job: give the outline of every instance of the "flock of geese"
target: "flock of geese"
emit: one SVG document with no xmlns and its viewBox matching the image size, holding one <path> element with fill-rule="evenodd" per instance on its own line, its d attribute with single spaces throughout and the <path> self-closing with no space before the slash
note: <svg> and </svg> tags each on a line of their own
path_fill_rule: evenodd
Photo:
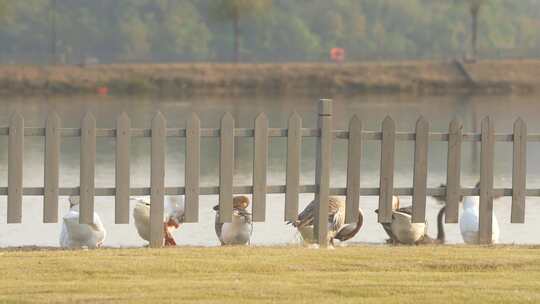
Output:
<svg viewBox="0 0 540 304">
<path fill-rule="evenodd" d="M 388 236 L 387 243 L 397 245 L 445 244 L 445 234 L 443 222 L 446 207 L 442 206 L 437 215 L 437 237 L 430 237 L 427 232 L 427 223 L 412 223 L 412 206 L 400 207 L 400 198 L 394 195 L 392 205 L 392 219 L 390 223 L 381 223 L 382 227 Z M 60 240 L 60 246 L 64 248 L 97 248 L 101 247 L 106 236 L 106 231 L 98 214 L 94 213 L 94 224 L 79 224 L 79 197 L 72 195 L 69 199 L 70 210 L 63 218 Z M 233 214 L 231 223 L 221 223 L 219 216 L 219 205 L 214 206 L 215 216 L 215 234 L 222 245 L 249 245 L 253 229 L 251 214 L 247 209 L 250 203 L 249 198 L 245 196 L 236 196 L 233 200 Z M 338 197 L 329 197 L 328 229 L 327 240 L 329 248 L 333 248 L 336 241 L 344 242 L 354 237 L 360 230 L 364 221 L 364 213 L 359 209 L 357 221 L 349 224 L 345 224 L 345 203 Z M 465 243 L 470 244 L 479 244 L 479 198 L 474 196 L 465 196 L 463 200 L 463 211 L 459 219 L 461 234 Z M 166 196 L 163 223 L 164 235 L 163 246 L 177 246 L 172 231 L 179 228 L 184 221 L 184 202 L 181 196 Z M 316 248 L 314 237 L 314 225 L 316 202 L 312 200 L 298 216 L 296 220 L 286 223 L 296 227 L 305 245 Z M 140 199 L 132 199 L 136 204 L 133 210 L 133 216 L 137 233 L 143 240 L 150 241 L 150 203 Z M 499 227 L 495 216 L 493 215 L 492 243 L 497 243 L 499 239 Z"/>
<path fill-rule="evenodd" d="M 88 248 L 93 249 L 101 247 L 106 237 L 106 231 L 98 214 L 94 213 L 94 224 L 79 224 L 79 196 L 71 196 L 69 198 L 70 208 L 67 214 L 63 217 L 63 221 L 60 236 L 60 246 L 64 248 Z M 251 215 L 247 209 L 250 203 L 249 198 L 245 196 L 237 196 L 233 198 L 233 206 L 232 221 L 229 223 L 221 223 L 219 216 L 219 205 L 214 206 L 213 209 L 216 213 L 215 218 L 215 231 L 221 245 L 244 245 L 249 244 L 253 229 Z M 184 221 L 185 207 L 184 201 L 181 196 L 168 196 L 165 200 L 163 223 L 164 237 L 163 242 L 163 246 L 176 246 L 176 241 L 172 233 L 173 230 L 178 229 Z M 141 199 L 131 198 L 135 203 L 133 211 L 133 218 L 138 235 L 145 241 L 150 242 L 150 203 Z"/>
</svg>

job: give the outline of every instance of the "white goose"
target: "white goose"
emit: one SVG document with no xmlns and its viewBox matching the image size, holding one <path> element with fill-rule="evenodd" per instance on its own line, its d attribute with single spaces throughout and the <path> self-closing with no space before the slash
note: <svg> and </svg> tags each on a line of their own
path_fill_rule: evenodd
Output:
<svg viewBox="0 0 540 304">
<path fill-rule="evenodd" d="M 183 198 L 179 196 L 170 196 L 165 198 L 164 219 L 164 246 L 175 246 L 176 242 L 171 232 L 172 229 L 177 229 L 184 221 L 184 212 L 185 204 Z M 139 236 L 150 243 L 150 204 L 141 199 L 131 199 L 137 201 L 133 211 L 133 216 L 136 228 Z"/>
<path fill-rule="evenodd" d="M 463 203 L 463 211 L 459 219 L 460 227 L 461 234 L 463 239 L 466 244 L 479 244 L 479 196 L 465 196 Z M 499 239 L 499 225 L 497 219 L 493 213 L 492 220 L 492 243 L 498 243 Z"/>
<path fill-rule="evenodd" d="M 63 248 L 92 248 L 92 249 L 101 247 L 106 236 L 106 232 L 104 227 L 98 214 L 94 213 L 94 224 L 79 224 L 79 204 L 80 198 L 77 196 L 69 196 L 70 210 L 63 218 L 62 227 L 60 237 L 60 246 Z"/>
</svg>

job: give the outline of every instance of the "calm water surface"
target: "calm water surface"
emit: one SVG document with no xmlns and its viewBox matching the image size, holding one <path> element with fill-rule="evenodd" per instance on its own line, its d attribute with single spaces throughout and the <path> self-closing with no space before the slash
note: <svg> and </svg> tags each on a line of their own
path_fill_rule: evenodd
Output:
<svg viewBox="0 0 540 304">
<path fill-rule="evenodd" d="M 201 117 L 202 127 L 218 127 L 220 118 L 226 112 L 232 112 L 238 128 L 252 128 L 258 112 L 267 112 L 271 127 L 284 128 L 291 111 L 297 111 L 302 117 L 304 127 L 316 127 L 317 100 L 297 98 L 252 98 L 222 99 L 202 98 L 183 100 L 168 98 L 129 98 L 71 97 L 42 99 L 5 99 L 1 100 L 0 125 L 7 126 L 11 113 L 17 110 L 24 114 L 26 127 L 43 127 L 47 112 L 54 110 L 59 113 L 65 127 L 79 127 L 82 116 L 89 110 L 96 115 L 98 128 L 113 128 L 117 116 L 123 111 L 129 113 L 134 128 L 148 128 L 156 111 L 161 111 L 167 119 L 168 127 L 184 127 L 186 118 L 194 111 Z M 492 96 L 481 97 L 459 96 L 432 97 L 392 96 L 334 97 L 335 129 L 345 129 L 351 116 L 357 115 L 362 119 L 365 129 L 376 131 L 386 115 L 394 117 L 398 131 L 413 131 L 416 120 L 421 114 L 429 120 L 433 131 L 446 132 L 450 121 L 457 116 L 463 122 L 466 133 L 477 129 L 481 118 L 488 115 L 495 119 L 496 133 L 511 133 L 514 120 L 520 116 L 527 122 L 529 133 L 540 133 L 540 97 Z M 23 224 L 6 224 L 6 197 L 0 197 L 0 247 L 26 245 L 57 246 L 60 224 L 42 224 L 42 197 L 23 197 Z M 526 224 L 509 224 L 511 198 L 495 200 L 495 212 L 501 226 L 501 241 L 505 243 L 539 243 L 540 213 L 539 198 L 527 198 Z M 255 224 L 252 243 L 257 245 L 288 244 L 297 242 L 296 231 L 283 223 L 284 195 L 268 195 L 267 222 Z M 202 196 L 201 200 L 200 223 L 183 225 L 175 234 L 179 244 L 212 246 L 219 244 L 213 230 L 214 212 L 210 209 L 217 201 L 217 196 Z M 140 246 L 145 243 L 138 236 L 132 223 L 125 225 L 114 225 L 114 201 L 112 197 L 96 197 L 96 208 L 108 231 L 105 246 Z M 44 139 L 39 137 L 25 137 L 24 187 L 43 187 L 43 159 Z M 149 138 L 133 138 L 131 148 L 131 184 L 135 187 L 149 186 L 150 158 Z M 64 138 L 61 149 L 61 187 L 75 187 L 79 186 L 79 138 Z M 96 187 L 114 187 L 114 139 L 97 138 Z M 167 142 L 166 186 L 183 186 L 185 140 L 169 138 Z M 361 206 L 366 216 L 364 226 L 353 242 L 384 242 L 385 233 L 377 222 L 374 210 L 377 204 L 377 197 L 361 197 Z M 219 147 L 217 138 L 203 138 L 202 143 L 201 182 L 203 186 L 217 185 Z M 414 154 L 413 142 L 399 142 L 396 146 L 396 187 L 412 187 L 412 170 Z M 237 139 L 235 185 L 249 185 L 251 181 L 253 143 L 252 139 Z M 285 184 L 286 138 L 272 138 L 270 143 L 269 184 Z M 433 188 L 446 180 L 446 142 L 431 142 L 429 149 L 429 168 L 428 185 Z M 362 187 L 378 187 L 380 143 L 370 140 L 365 146 L 362 168 Z M 511 187 L 512 143 L 496 143 L 495 187 Z M 462 185 L 472 187 L 478 179 L 479 143 L 463 143 Z M 332 186 L 345 187 L 347 149 L 346 140 L 335 140 Z M 302 149 L 302 184 L 314 184 L 315 139 L 304 139 Z M 530 143 L 528 149 L 528 188 L 540 188 L 540 144 Z M 0 136 L 0 187 L 7 187 L 7 136 Z M 430 235 L 436 235 L 435 218 L 439 206 L 433 199 L 428 199 L 428 216 Z M 445 224 L 449 243 L 462 243 L 458 225 Z M 61 215 L 67 212 L 68 204 L 66 196 L 60 198 Z M 301 208 L 312 199 L 313 195 L 301 195 Z M 402 197 L 403 205 L 410 205 L 411 197 Z"/>
</svg>

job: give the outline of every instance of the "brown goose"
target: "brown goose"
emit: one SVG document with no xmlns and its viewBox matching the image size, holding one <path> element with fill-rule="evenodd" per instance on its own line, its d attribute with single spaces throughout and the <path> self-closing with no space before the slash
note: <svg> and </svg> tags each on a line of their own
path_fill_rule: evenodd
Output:
<svg viewBox="0 0 540 304">
<path fill-rule="evenodd" d="M 334 245 L 333 241 L 337 234 L 344 225 L 345 205 L 343 201 L 336 197 L 329 197 L 328 203 L 329 207 L 328 214 L 328 227 L 327 240 L 330 245 Z M 315 243 L 314 236 L 314 222 L 316 207 L 316 201 L 311 201 L 298 216 L 296 220 L 288 222 L 287 224 L 292 224 L 300 233 L 304 242 L 313 244 Z"/>
</svg>

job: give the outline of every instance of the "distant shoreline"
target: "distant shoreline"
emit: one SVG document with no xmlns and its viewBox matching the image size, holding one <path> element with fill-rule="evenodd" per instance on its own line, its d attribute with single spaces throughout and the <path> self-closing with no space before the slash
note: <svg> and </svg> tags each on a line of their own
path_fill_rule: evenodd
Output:
<svg viewBox="0 0 540 304">
<path fill-rule="evenodd" d="M 402 93 L 426 95 L 439 94 L 531 94 L 540 92 L 540 60 L 527 60 L 496 60 L 462 64 L 455 61 L 409 61 L 335 64 L 325 63 L 251 64 L 212 64 L 208 63 L 96 65 L 87 67 L 71 66 L 0 66 L 0 95 L 22 96 L 61 95 L 78 95 L 97 94 L 100 88 L 106 88 L 110 95 L 133 95 L 146 94 L 172 96 L 266 96 L 299 95 L 305 96 L 352 95 L 378 93 Z"/>
</svg>

